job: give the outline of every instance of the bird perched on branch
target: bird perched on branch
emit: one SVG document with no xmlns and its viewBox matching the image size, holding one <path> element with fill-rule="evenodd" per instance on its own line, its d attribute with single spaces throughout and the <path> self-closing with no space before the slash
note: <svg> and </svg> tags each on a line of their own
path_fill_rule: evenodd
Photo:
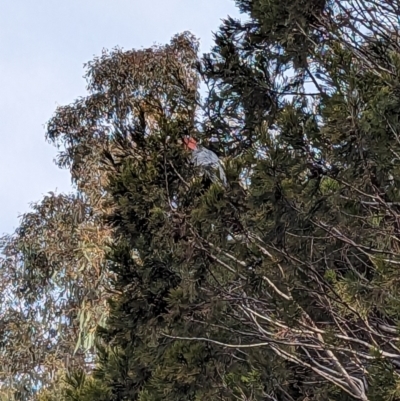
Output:
<svg viewBox="0 0 400 401">
<path fill-rule="evenodd" d="M 209 179 L 213 182 L 219 182 L 225 187 L 229 186 L 228 185 L 222 161 L 219 158 L 214 152 L 202 146 L 197 144 L 197 141 L 191 137 L 187 137 L 182 140 L 185 146 L 192 151 L 192 155 L 191 160 L 194 165 L 201 168 Z"/>
</svg>

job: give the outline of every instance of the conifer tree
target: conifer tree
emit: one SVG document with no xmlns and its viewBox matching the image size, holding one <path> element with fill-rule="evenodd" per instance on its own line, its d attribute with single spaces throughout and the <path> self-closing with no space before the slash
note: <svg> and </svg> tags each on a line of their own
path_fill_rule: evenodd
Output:
<svg viewBox="0 0 400 401">
<path fill-rule="evenodd" d="M 246 22 L 227 20 L 217 35 L 214 51 L 205 57 L 204 72 L 210 83 L 209 103 L 215 105 L 210 120 L 225 133 L 233 117 L 239 132 L 237 142 L 248 142 L 252 150 L 241 156 L 242 160 L 252 160 L 247 167 L 253 171 L 248 191 L 248 211 L 241 222 L 247 234 L 249 247 L 263 259 L 256 271 L 270 286 L 270 294 L 237 296 L 236 306 L 247 315 L 248 325 L 254 336 L 252 343 L 264 342 L 280 357 L 304 370 L 301 395 L 314 399 L 346 395 L 359 400 L 397 399 L 399 395 L 397 335 L 399 302 L 396 274 L 399 258 L 397 250 L 398 166 L 398 59 L 399 51 L 398 22 L 399 10 L 395 2 L 278 2 L 260 1 L 236 1 L 242 11 L 251 18 Z M 244 265 L 246 259 L 237 247 L 229 253 L 231 259 Z M 262 97 L 251 96 L 258 93 L 268 93 L 276 102 L 267 108 Z"/>
</svg>

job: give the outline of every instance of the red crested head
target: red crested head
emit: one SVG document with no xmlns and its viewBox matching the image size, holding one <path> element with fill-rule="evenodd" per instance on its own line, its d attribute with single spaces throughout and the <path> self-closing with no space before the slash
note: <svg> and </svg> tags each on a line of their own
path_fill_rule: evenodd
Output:
<svg viewBox="0 0 400 401">
<path fill-rule="evenodd" d="M 194 138 L 190 137 L 188 137 L 183 139 L 183 143 L 184 143 L 186 147 L 192 150 L 195 150 L 197 147 L 197 142 Z"/>
</svg>

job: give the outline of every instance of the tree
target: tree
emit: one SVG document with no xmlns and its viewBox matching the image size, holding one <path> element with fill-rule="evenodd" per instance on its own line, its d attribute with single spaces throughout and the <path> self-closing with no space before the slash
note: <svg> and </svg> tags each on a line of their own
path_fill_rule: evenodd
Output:
<svg viewBox="0 0 400 401">
<path fill-rule="evenodd" d="M 59 163 L 71 168 L 78 187 L 92 203 L 101 194 L 102 222 L 112 237 L 103 257 L 110 288 L 107 321 L 97 325 L 95 367 L 90 375 L 80 369 L 67 373 L 65 387 L 57 389 L 65 400 L 180 400 L 213 398 L 223 400 L 394 400 L 399 398 L 398 295 L 398 148 L 398 11 L 394 2 L 286 2 L 240 0 L 236 3 L 249 18 L 245 23 L 228 18 L 216 36 L 213 52 L 198 60 L 196 40 L 188 34 L 177 36 L 164 48 L 135 52 L 115 51 L 89 63 L 89 97 L 57 111 L 49 126 L 49 139 L 66 146 Z M 216 183 L 205 187 L 180 140 L 187 134 L 210 147 L 224 160 L 228 185 L 225 189 Z M 204 79 L 210 89 L 204 102 L 198 95 L 198 80 Z"/>
<path fill-rule="evenodd" d="M 25 399 L 31 396 L 34 389 L 53 381 L 60 369 L 75 366 L 90 367 L 90 357 L 93 347 L 88 341 L 92 337 L 97 324 L 106 316 L 105 289 L 110 277 L 104 271 L 104 260 L 105 248 L 109 239 L 109 231 L 102 222 L 99 211 L 93 214 L 93 209 L 86 196 L 78 194 L 63 195 L 49 194 L 39 203 L 32 205 L 32 211 L 22 216 L 20 225 L 13 235 L 4 237 L 1 244 L 2 256 L 0 273 L 1 279 L 1 350 L 0 357 L 2 392 L 6 390 L 5 399 L 9 400 L 13 399 L 8 391 L 20 393 L 20 398 Z M 80 334 L 85 346 L 78 348 Z"/>
<path fill-rule="evenodd" d="M 243 23 L 229 18 L 218 33 L 213 53 L 205 57 L 204 72 L 210 83 L 210 102 L 217 105 L 209 117 L 218 127 L 227 127 L 233 117 L 240 135 L 238 141 L 246 141 L 253 149 L 252 174 L 248 192 L 249 211 L 241 219 L 250 249 L 263 260 L 256 271 L 270 286 L 269 294 L 260 296 L 231 294 L 233 304 L 247 317 L 248 327 L 253 333 L 253 346 L 258 342 L 266 344 L 280 357 L 306 370 L 302 390 L 303 396 L 314 397 L 341 389 L 354 398 L 362 400 L 395 399 L 399 397 L 398 365 L 399 355 L 397 346 L 399 298 L 396 273 L 399 261 L 397 217 L 398 209 L 398 67 L 398 8 L 394 2 L 269 2 L 261 1 L 237 1 L 242 11 L 248 13 L 250 21 Z M 223 251 L 234 263 L 245 266 L 247 261 L 238 248 Z M 274 107 L 265 107 L 264 98 L 250 95 L 265 90 L 275 100 Z"/>
<path fill-rule="evenodd" d="M 163 96 L 170 92 L 179 91 L 179 85 L 187 85 L 190 97 L 196 94 L 196 75 L 189 70 L 191 45 L 185 35 L 174 37 L 170 45 L 137 51 L 123 52 L 118 48 L 87 64 L 87 78 L 89 82 L 89 95 L 69 106 L 59 108 L 48 124 L 48 139 L 61 149 L 57 165 L 70 169 L 76 192 L 69 195 L 50 194 L 32 207 L 33 211 L 22 216 L 20 226 L 13 235 L 2 238 L 1 281 L 2 302 L 1 306 L 2 342 L 0 358 L 2 389 L 6 400 L 12 399 L 12 393 L 23 399 L 30 398 L 38 387 L 47 386 L 66 369 L 77 367 L 87 370 L 92 368 L 94 329 L 107 317 L 108 309 L 106 301 L 110 294 L 113 276 L 104 257 L 112 239 L 110 228 L 104 219 L 109 213 L 105 188 L 110 163 L 118 163 L 120 150 L 118 130 L 128 123 L 122 117 L 137 121 L 146 137 L 159 129 L 155 124 L 155 114 L 162 113 L 180 114 L 176 121 L 184 117 L 181 104 L 176 104 L 170 109 L 163 109 Z M 100 88 L 108 82 L 112 85 L 105 93 Z M 133 152 L 135 144 L 133 136 L 128 146 Z M 181 97 L 180 102 L 192 100 Z"/>
<path fill-rule="evenodd" d="M 225 272 L 220 270 L 204 249 L 190 246 L 197 229 L 217 236 L 217 240 L 226 242 L 226 229 L 222 236 L 218 226 L 229 228 L 232 211 L 222 193 L 223 188 L 214 184 L 206 191 L 194 168 L 188 168 L 188 155 L 181 143 L 182 136 L 191 133 L 199 135 L 196 122 L 198 87 L 191 83 L 195 80 L 173 79 L 185 70 L 179 65 L 179 70 L 168 60 L 168 71 L 155 70 L 151 80 L 145 75 L 153 63 L 160 65 L 160 60 L 149 56 L 140 81 L 133 66 L 127 74 L 116 61 L 130 57 L 130 53 L 118 53 L 99 61 L 93 73 L 93 81 L 101 72 L 104 84 L 97 86 L 96 97 L 109 99 L 113 107 L 122 106 L 119 98 L 129 100 L 129 107 L 109 113 L 113 118 L 108 125 L 100 116 L 96 121 L 96 130 L 89 130 L 88 135 L 111 128 L 113 132 L 101 150 L 107 165 L 106 208 L 112 211 L 108 222 L 114 237 L 108 257 L 108 266 L 113 276 L 113 296 L 109 301 L 110 311 L 106 326 L 98 326 L 96 367 L 90 380 L 78 370 L 74 375 L 68 377 L 69 390 L 65 392 L 66 399 L 164 399 L 213 398 L 230 399 L 235 394 L 261 392 L 259 380 L 269 380 L 272 386 L 273 378 L 257 372 L 253 365 L 269 359 L 269 353 L 255 353 L 253 361 L 241 361 L 240 351 L 227 352 L 206 344 L 189 344 L 169 338 L 175 333 L 189 336 L 209 332 L 226 340 L 226 333 L 218 331 L 218 319 L 224 320 L 226 307 L 216 298 L 212 296 L 216 278 L 226 281 Z M 182 53 L 187 52 L 187 71 L 196 77 L 197 45 L 189 35 L 174 39 Z M 225 213 L 212 221 L 199 215 L 193 221 L 198 227 L 193 231 L 190 214 L 201 213 L 202 205 L 220 197 L 219 205 L 225 208 Z M 142 92 L 137 89 L 146 81 L 146 104 L 151 106 L 154 130 L 149 132 L 140 115 L 136 118 L 134 106 L 143 104 Z M 125 80 L 117 93 L 112 92 L 119 80 L 120 73 Z M 67 135 L 76 130 L 57 123 Z M 83 119 L 78 122 L 85 130 L 89 124 Z M 232 179 L 230 197 L 235 193 L 235 185 Z M 239 179 L 239 174 L 231 169 L 230 175 Z M 100 384 L 109 390 L 98 393 Z M 111 153 L 109 149 L 117 146 L 118 152 Z M 76 148 L 83 147 L 79 140 L 79 131 Z M 240 327 L 240 322 L 232 320 L 232 324 Z M 67 118 L 78 126 L 77 119 Z M 89 112 L 84 108 L 79 115 Z M 61 134 L 52 132 L 53 138 Z"/>
<path fill-rule="evenodd" d="M 132 167 L 116 172 L 110 190 L 115 200 L 122 200 L 112 221 L 118 229 L 121 243 L 144 246 L 141 252 L 144 267 L 154 266 L 155 255 L 168 264 L 179 278 L 200 272 L 200 259 L 211 276 L 196 277 L 196 295 L 206 291 L 208 301 L 217 300 L 225 306 L 223 317 L 216 312 L 211 318 L 192 319 L 188 333 L 172 324 L 167 328 L 155 326 L 170 338 L 195 344 L 202 343 L 240 352 L 243 368 L 256 365 L 256 374 L 275 371 L 271 353 L 280 358 L 296 387 L 284 382 L 281 375 L 275 387 L 256 380 L 259 391 L 243 397 L 271 397 L 277 399 L 342 399 L 377 400 L 398 398 L 398 348 L 397 229 L 398 185 L 397 179 L 398 73 L 397 10 L 391 2 L 381 2 L 385 17 L 373 2 L 326 3 L 298 2 L 290 5 L 259 1 L 238 3 L 252 18 L 247 24 L 228 19 L 217 36 L 214 52 L 203 59 L 202 70 L 210 89 L 201 136 L 218 135 L 223 152 L 228 155 L 227 174 L 230 183 L 238 184 L 241 174 L 249 172 L 247 191 L 236 206 L 231 192 L 222 195 L 215 186 L 200 193 L 189 192 L 191 197 L 184 202 L 185 193 L 179 193 L 177 210 L 184 219 L 179 221 L 180 236 L 165 247 L 165 233 L 173 231 L 171 215 L 165 212 L 167 193 L 170 183 L 162 188 L 163 158 L 156 158 L 140 171 L 155 171 L 154 181 L 141 178 Z M 128 333 L 123 326 L 113 333 L 118 321 L 128 321 L 125 297 L 122 305 L 116 306 L 105 335 L 109 345 L 114 340 L 120 350 L 130 346 L 118 340 Z M 166 381 L 152 386 L 153 372 L 136 393 L 129 387 L 110 381 L 110 388 L 123 388 L 129 396 L 155 400 L 168 386 Z M 129 262 L 119 252 L 115 267 L 121 289 L 129 285 L 122 280 Z M 251 348 L 257 348 L 269 359 L 255 365 Z M 242 228 L 241 235 L 226 241 L 232 224 Z M 183 248 L 191 252 L 187 266 L 177 258 Z M 144 187 L 155 197 L 139 199 L 131 194 L 144 193 Z M 163 356 L 155 361 L 163 365 L 163 372 L 171 371 Z M 157 312 L 169 322 L 170 309 Z M 146 211 L 146 219 L 140 220 L 136 210 Z M 213 332 L 208 325 L 218 325 L 218 332 Z M 176 180 L 186 172 L 178 168 Z M 231 373 L 225 361 L 225 378 Z M 197 320 L 205 327 L 197 332 Z M 182 390 L 169 394 L 173 400 Z M 176 387 L 184 377 L 174 378 Z M 156 225 L 145 224 L 147 218 Z M 181 298 L 179 306 L 188 304 Z M 313 85 L 306 90 L 308 79 Z M 180 309 L 179 318 L 186 316 Z M 225 395 L 233 398 L 234 391 Z"/>
</svg>

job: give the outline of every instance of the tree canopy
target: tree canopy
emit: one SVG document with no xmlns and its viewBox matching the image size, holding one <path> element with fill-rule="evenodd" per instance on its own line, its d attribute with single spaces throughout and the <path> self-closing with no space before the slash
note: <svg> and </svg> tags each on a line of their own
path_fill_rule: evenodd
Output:
<svg viewBox="0 0 400 401">
<path fill-rule="evenodd" d="M 77 194 L 48 196 L 24 217 L 17 232 L 3 241 L 2 286 L 2 351 L 0 363 L 4 378 L 19 383 L 17 396 L 27 399 L 36 379 L 44 386 L 37 395 L 42 401 L 187 400 L 369 400 L 400 400 L 399 300 L 399 209 L 400 109 L 399 6 L 393 1 L 317 1 L 236 0 L 244 19 L 226 18 L 216 34 L 212 52 L 199 57 L 197 39 L 187 32 L 174 37 L 169 44 L 141 51 L 109 51 L 87 64 L 88 96 L 58 110 L 48 124 L 47 138 L 61 148 L 58 164 L 71 170 Z M 191 164 L 181 139 L 189 134 L 218 154 L 225 166 L 229 187 L 208 183 Z M 208 85 L 205 99 L 200 96 L 199 83 Z"/>
</svg>

